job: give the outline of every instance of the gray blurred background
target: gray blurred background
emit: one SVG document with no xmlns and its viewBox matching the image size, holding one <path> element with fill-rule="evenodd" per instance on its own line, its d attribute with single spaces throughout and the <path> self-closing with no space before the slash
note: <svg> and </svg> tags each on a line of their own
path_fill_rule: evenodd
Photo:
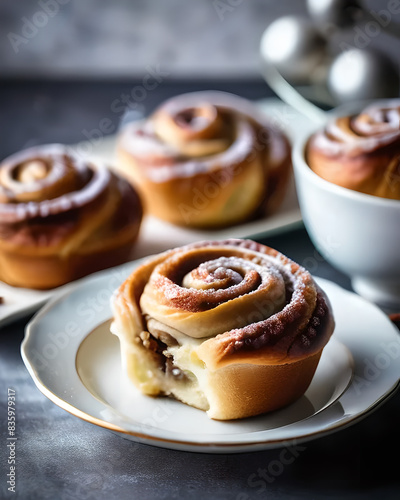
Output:
<svg viewBox="0 0 400 500">
<path fill-rule="evenodd" d="M 259 76 L 258 57 L 258 48 L 261 35 L 268 24 L 280 15 L 305 13 L 305 0 L 59 0 L 0 0 L 0 78 L 30 77 L 69 78 L 108 78 L 124 79 L 135 78 L 146 73 L 148 66 L 162 65 L 172 79 L 201 78 L 253 78 Z M 399 39 L 395 40 L 384 33 L 369 38 L 368 47 L 379 47 L 389 54 L 398 65 L 400 50 Z M 369 0 L 363 3 L 377 12 L 397 0 Z M 346 30 L 344 37 L 351 45 L 356 34 L 351 28 Z M 399 22 L 400 14 L 393 17 Z"/>
<path fill-rule="evenodd" d="M 105 118 L 112 124 L 100 133 L 105 135 L 115 133 L 127 118 L 132 119 L 150 114 L 165 99 L 184 92 L 211 89 L 228 91 L 253 100 L 272 96 L 273 92 L 261 77 L 258 53 L 261 35 L 271 22 L 282 15 L 306 13 L 306 0 L 0 0 L 0 130 L 5 134 L 0 144 L 0 158 L 27 147 L 48 142 L 77 143 L 97 133 Z M 378 29 L 377 36 L 369 36 L 361 42 L 368 48 L 378 48 L 390 55 L 395 64 L 399 66 L 400 41 Z M 394 6 L 399 12 L 393 19 L 400 23 L 400 4 L 400 0 L 367 0 L 362 3 L 377 12 Z M 340 36 L 350 47 L 356 45 L 358 32 L 349 27 Z M 358 27 L 364 31 L 365 22 Z"/>
</svg>

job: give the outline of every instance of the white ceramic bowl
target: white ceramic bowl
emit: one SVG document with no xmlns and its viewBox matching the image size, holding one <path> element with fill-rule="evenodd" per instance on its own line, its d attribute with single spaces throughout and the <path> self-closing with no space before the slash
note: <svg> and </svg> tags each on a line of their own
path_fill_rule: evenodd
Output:
<svg viewBox="0 0 400 500">
<path fill-rule="evenodd" d="M 351 277 L 352 286 L 356 292 L 379 305 L 393 309 L 400 308 L 400 201 L 381 198 L 361 193 L 336 185 L 321 178 L 310 169 L 305 160 L 305 147 L 309 136 L 298 140 L 294 147 L 293 158 L 296 186 L 301 210 L 305 226 L 314 244 L 325 259 L 337 268 Z"/>
</svg>

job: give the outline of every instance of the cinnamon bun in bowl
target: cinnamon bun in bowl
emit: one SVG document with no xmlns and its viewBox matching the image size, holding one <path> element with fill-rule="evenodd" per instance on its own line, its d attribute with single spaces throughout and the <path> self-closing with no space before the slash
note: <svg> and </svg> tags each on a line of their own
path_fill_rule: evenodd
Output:
<svg viewBox="0 0 400 500">
<path fill-rule="evenodd" d="M 328 298 L 315 282 L 309 272 L 277 251 L 253 241 L 235 239 L 222 241 L 204 241 L 171 250 L 150 258 L 133 272 L 114 294 L 112 302 L 115 317 L 110 330 L 119 337 L 123 366 L 134 385 L 143 393 L 150 396 L 169 396 L 207 412 L 210 418 L 221 420 L 244 418 L 275 410 L 291 403 L 303 395 L 312 380 L 322 352 L 334 330 L 334 319 Z"/>
<path fill-rule="evenodd" d="M 305 139 L 298 140 L 293 151 L 294 173 L 301 211 L 305 225 L 316 247 L 330 263 L 351 277 L 353 289 L 368 299 L 383 306 L 400 307 L 400 99 L 381 101 L 366 105 L 346 108 L 332 114 L 324 126 Z"/>
<path fill-rule="evenodd" d="M 102 165 L 81 159 L 66 146 L 54 144 L 34 147 L 12 155 L 0 163 L 0 280 L 10 285 L 27 288 L 42 289 L 54 288 L 96 271 L 123 263 L 132 258 L 132 251 L 142 219 L 142 206 L 139 196 L 129 183 Z"/>
</svg>

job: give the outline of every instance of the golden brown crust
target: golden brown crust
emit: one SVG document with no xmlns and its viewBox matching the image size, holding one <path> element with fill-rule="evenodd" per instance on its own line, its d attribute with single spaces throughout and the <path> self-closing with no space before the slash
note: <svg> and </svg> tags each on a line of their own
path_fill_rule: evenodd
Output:
<svg viewBox="0 0 400 500">
<path fill-rule="evenodd" d="M 312 136 L 307 146 L 306 155 L 307 162 L 314 172 L 326 180 L 349 189 L 376 196 L 392 199 L 400 199 L 400 100 L 389 100 L 377 105 L 369 106 L 358 115 L 341 117 L 332 121 L 322 130 Z"/>
<path fill-rule="evenodd" d="M 52 288 L 90 273 L 128 260 L 141 223 L 142 211 L 140 199 L 129 183 L 102 166 L 92 164 L 80 159 L 62 145 L 49 145 L 32 148 L 12 156 L 2 162 L 0 166 L 0 279 L 12 285 L 33 288 Z"/>
<path fill-rule="evenodd" d="M 208 400 L 210 404 L 209 417 L 218 420 L 238 419 L 257 415 L 279 409 L 293 402 L 303 395 L 310 384 L 320 359 L 321 351 L 310 356 L 290 364 L 266 365 L 240 364 L 230 365 L 214 372 L 210 373 Z"/>
<path fill-rule="evenodd" d="M 178 96 L 167 101 L 146 120 L 127 125 L 120 135 L 118 147 L 118 168 L 140 188 L 144 195 L 147 210 L 158 217 L 176 224 L 198 227 L 215 227 L 238 223 L 255 215 L 257 211 L 272 212 L 278 207 L 284 196 L 291 167 L 289 143 L 284 135 L 267 123 L 263 117 L 256 116 L 256 112 L 247 101 L 229 94 L 214 92 L 202 92 Z"/>
</svg>

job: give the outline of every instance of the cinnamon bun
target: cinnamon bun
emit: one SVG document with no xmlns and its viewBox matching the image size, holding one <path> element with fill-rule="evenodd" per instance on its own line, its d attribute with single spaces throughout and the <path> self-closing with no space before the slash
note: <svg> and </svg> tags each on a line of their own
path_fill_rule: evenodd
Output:
<svg viewBox="0 0 400 500">
<path fill-rule="evenodd" d="M 157 217 L 175 224 L 193 227 L 220 227 L 237 223 L 253 217 L 257 213 L 270 213 L 277 209 L 284 196 L 291 168 L 290 149 L 288 141 L 285 136 L 254 109 L 249 102 L 236 96 L 220 92 L 200 92 L 181 95 L 166 101 L 146 120 L 128 124 L 121 132 L 117 149 L 118 155 L 117 167 L 142 190 L 147 211 Z"/>
<path fill-rule="evenodd" d="M 133 244 L 137 236 L 142 216 L 141 200 L 130 184 L 103 166 L 82 160 L 63 145 L 46 145 L 25 150 L 6 159 L 0 165 L 0 279 L 10 285 L 40 289 L 53 288 L 98 270 L 125 262 L 130 258 Z"/>
<path fill-rule="evenodd" d="M 400 199 L 400 99 L 382 101 L 369 106 L 356 115 L 339 117 L 329 122 L 324 129 L 319 131 L 310 138 L 306 149 L 306 160 L 313 171 L 326 180 L 346 188 L 372 195 L 392 199 Z"/>
<path fill-rule="evenodd" d="M 114 316 L 111 331 L 119 337 L 123 364 L 128 375 L 137 388 L 145 394 L 155 396 L 164 395 L 173 397 L 187 404 L 206 411 L 210 418 L 223 420 L 247 417 L 271 411 L 289 404 L 301 396 L 311 382 L 323 349 L 333 332 L 334 320 L 328 299 L 306 270 L 277 251 L 249 240 L 228 240 L 201 242 L 174 249 L 153 257 L 136 269 L 114 294 L 112 301 Z"/>
</svg>

